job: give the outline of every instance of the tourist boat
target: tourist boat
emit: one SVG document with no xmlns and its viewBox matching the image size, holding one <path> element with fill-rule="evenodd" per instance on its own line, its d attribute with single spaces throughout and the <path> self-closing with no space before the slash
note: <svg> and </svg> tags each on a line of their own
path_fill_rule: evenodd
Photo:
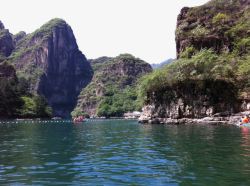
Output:
<svg viewBox="0 0 250 186">
<path fill-rule="evenodd" d="M 241 127 L 250 127 L 250 123 L 244 123 L 242 124 L 238 125 Z"/>
<path fill-rule="evenodd" d="M 86 121 L 87 120 L 83 117 L 85 116 L 79 116 L 75 118 L 73 118 L 73 122 L 76 123 L 81 123 Z"/>
</svg>

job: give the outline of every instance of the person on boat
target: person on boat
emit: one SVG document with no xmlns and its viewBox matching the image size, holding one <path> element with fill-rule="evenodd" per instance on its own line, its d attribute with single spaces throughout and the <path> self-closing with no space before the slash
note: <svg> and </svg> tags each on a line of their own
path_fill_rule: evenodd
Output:
<svg viewBox="0 0 250 186">
<path fill-rule="evenodd" d="M 241 121 L 241 124 L 249 123 L 250 121 L 248 116 L 244 116 Z"/>
<path fill-rule="evenodd" d="M 83 117 L 85 116 L 79 116 L 75 118 L 74 117 L 73 122 L 77 123 L 75 122 L 83 122 L 85 118 Z"/>
</svg>

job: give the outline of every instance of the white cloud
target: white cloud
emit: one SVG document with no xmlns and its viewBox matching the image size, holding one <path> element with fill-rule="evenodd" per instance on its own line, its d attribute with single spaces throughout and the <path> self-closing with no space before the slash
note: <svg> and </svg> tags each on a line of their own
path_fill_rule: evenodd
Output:
<svg viewBox="0 0 250 186">
<path fill-rule="evenodd" d="M 175 58 L 175 37 L 174 33 L 176 24 L 176 20 L 181 8 L 185 6 L 197 6 L 203 4 L 209 0 L 70 0 L 45 0 L 41 1 L 27 0 L 9 0 L 1 2 L 1 7 L 0 18 L 6 27 L 13 33 L 23 30 L 29 33 L 33 31 L 49 20 L 56 17 L 65 19 L 72 28 L 75 34 L 79 47 L 88 58 L 96 58 L 102 56 L 115 56 L 121 53 L 130 53 L 150 63 L 158 63 L 168 58 Z"/>
</svg>

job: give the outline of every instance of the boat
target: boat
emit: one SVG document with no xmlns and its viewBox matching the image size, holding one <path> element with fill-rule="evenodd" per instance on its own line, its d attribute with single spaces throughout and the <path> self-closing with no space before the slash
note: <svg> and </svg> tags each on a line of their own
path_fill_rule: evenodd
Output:
<svg viewBox="0 0 250 186">
<path fill-rule="evenodd" d="M 86 121 L 87 120 L 83 117 L 85 116 L 79 116 L 75 118 L 73 118 L 73 122 L 76 123 L 81 123 Z"/>
<path fill-rule="evenodd" d="M 250 127 L 250 123 L 244 123 L 242 124 L 238 125 L 241 127 Z"/>
<path fill-rule="evenodd" d="M 55 117 L 53 117 L 52 120 L 62 120 L 62 118 L 57 116 Z"/>
</svg>

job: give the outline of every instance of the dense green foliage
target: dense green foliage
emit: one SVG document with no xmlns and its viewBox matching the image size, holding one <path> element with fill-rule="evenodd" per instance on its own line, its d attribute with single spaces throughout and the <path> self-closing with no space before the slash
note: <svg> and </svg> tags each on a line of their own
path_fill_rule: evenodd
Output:
<svg viewBox="0 0 250 186">
<path fill-rule="evenodd" d="M 7 118 L 13 116 L 18 116 L 19 114 L 19 109 L 21 109 L 23 102 L 21 98 L 21 93 L 19 90 L 19 88 L 17 80 L 16 81 L 15 77 L 2 77 L 0 76 L 0 117 L 3 118 Z M 3 64 L 2 65 L 1 63 L 0 68 L 3 68 Z"/>
<path fill-rule="evenodd" d="M 36 117 L 43 118 L 47 118 L 51 117 L 52 113 L 52 109 L 47 105 L 46 100 L 41 96 L 37 96 L 37 95 L 35 96 L 22 96 L 21 99 L 23 100 L 24 104 L 20 110 L 20 117 L 25 118 L 32 118 Z"/>
<path fill-rule="evenodd" d="M 9 118 L 18 117 L 25 118 L 30 117 L 28 118 L 39 117 L 51 117 L 52 112 L 51 108 L 47 105 L 46 101 L 43 97 L 29 93 L 28 88 L 29 88 L 29 84 L 27 80 L 23 78 L 17 79 L 15 72 L 14 67 L 6 63 L 0 63 L 0 88 L 1 86 L 0 93 L 0 118 Z"/>
<path fill-rule="evenodd" d="M 103 116 L 108 117 L 115 116 L 122 117 L 124 113 L 129 111 L 140 110 L 141 108 L 137 100 L 137 96 L 135 88 L 136 87 L 130 86 L 127 87 L 121 91 L 117 87 L 113 86 L 109 86 L 106 90 L 104 97 L 101 101 L 98 107 L 97 114 L 99 116 Z"/>
<path fill-rule="evenodd" d="M 198 52 L 190 58 L 181 58 L 161 69 L 157 70 L 150 74 L 143 77 L 140 82 L 139 89 L 140 100 L 146 101 L 147 97 L 147 93 L 154 92 L 160 89 L 163 87 L 170 86 L 179 82 L 184 81 L 188 79 L 199 80 L 214 79 L 223 80 L 231 82 L 239 86 L 243 84 L 245 87 L 250 86 L 249 82 L 250 76 L 250 55 L 238 56 L 232 54 L 228 54 L 224 53 L 219 55 L 210 49 L 205 49 Z"/>
</svg>

